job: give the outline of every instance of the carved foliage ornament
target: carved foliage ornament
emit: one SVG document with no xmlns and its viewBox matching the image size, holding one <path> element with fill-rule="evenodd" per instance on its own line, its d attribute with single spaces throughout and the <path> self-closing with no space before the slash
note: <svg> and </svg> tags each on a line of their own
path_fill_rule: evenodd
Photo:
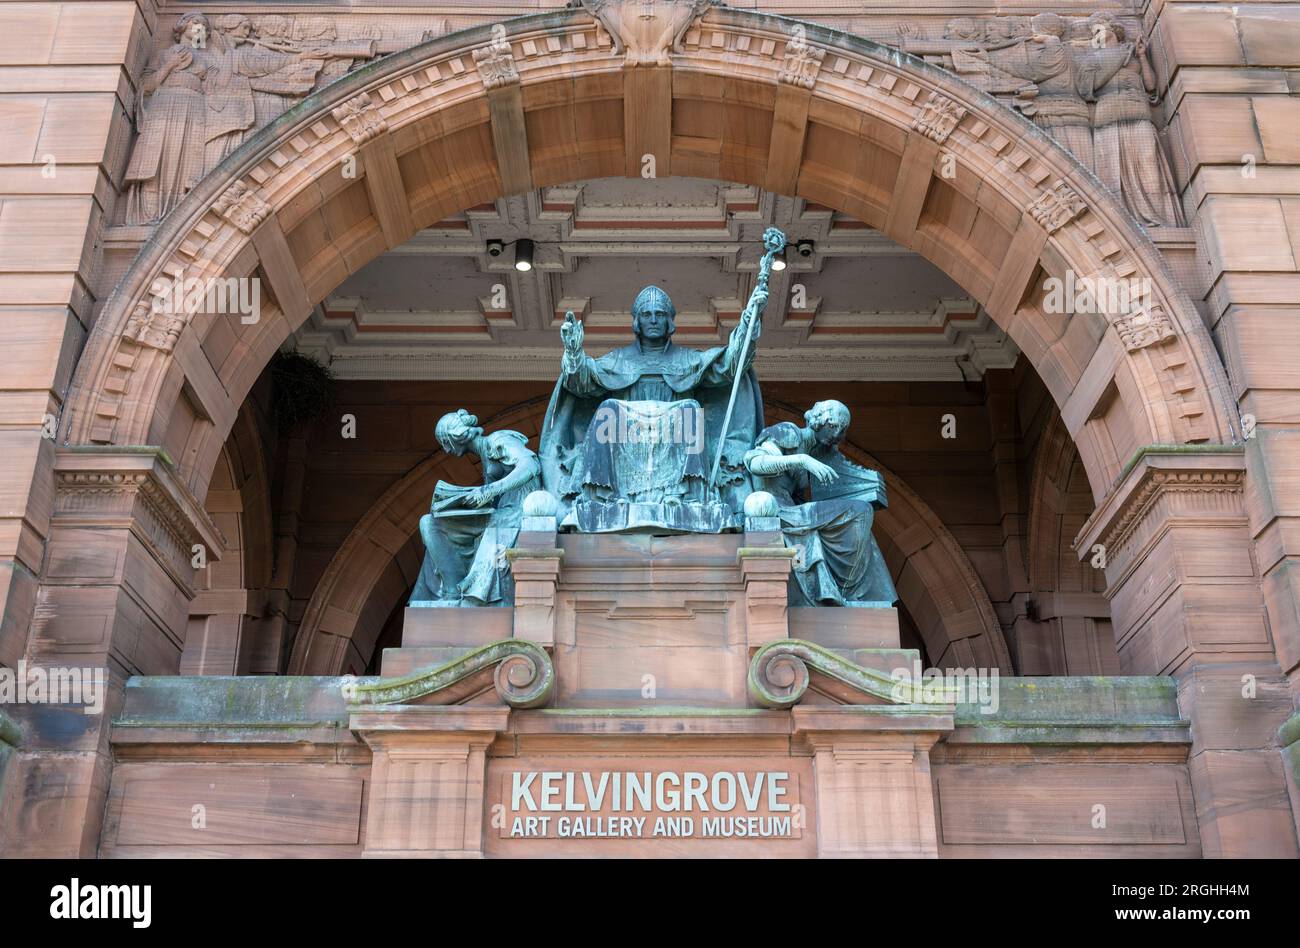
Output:
<svg viewBox="0 0 1300 948">
<path fill-rule="evenodd" d="M 1062 180 L 1057 180 L 1049 189 L 1045 191 L 1029 206 L 1028 210 L 1032 218 L 1047 230 L 1050 235 L 1082 213 L 1087 205 L 1075 190 Z"/>
<path fill-rule="evenodd" d="M 785 47 L 782 69 L 779 75 L 780 82 L 810 89 L 814 86 L 825 54 L 825 49 L 808 45 L 800 26 L 793 39 Z"/>
<path fill-rule="evenodd" d="M 965 108 L 936 92 L 932 92 L 922 106 L 919 114 L 913 122 L 912 128 L 941 145 L 950 136 L 967 112 Z"/>
<path fill-rule="evenodd" d="M 258 194 L 252 186 L 243 181 L 236 181 L 214 203 L 213 208 L 218 214 L 234 225 L 245 234 L 250 234 L 263 222 L 270 212 L 271 208 Z"/>
<path fill-rule="evenodd" d="M 1175 332 L 1172 322 L 1161 304 L 1153 301 L 1135 313 L 1117 318 L 1114 323 L 1115 329 L 1127 351 L 1135 351 L 1175 337 Z"/>
<path fill-rule="evenodd" d="M 473 56 L 485 88 L 489 90 L 520 83 L 520 76 L 516 67 L 512 47 L 508 41 L 502 40 L 473 51 Z"/>
<path fill-rule="evenodd" d="M 187 322 L 184 312 L 174 312 L 140 300 L 136 305 L 127 321 L 123 336 L 140 345 L 171 353 Z"/>
<path fill-rule="evenodd" d="M 353 141 L 359 145 L 371 140 L 387 130 L 387 123 L 368 93 L 361 93 L 332 110 L 332 114 Z"/>
</svg>

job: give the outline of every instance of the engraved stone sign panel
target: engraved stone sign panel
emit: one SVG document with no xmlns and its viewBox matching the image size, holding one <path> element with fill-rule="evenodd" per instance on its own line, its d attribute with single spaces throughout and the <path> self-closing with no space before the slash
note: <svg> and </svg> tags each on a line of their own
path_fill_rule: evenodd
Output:
<svg viewBox="0 0 1300 948">
<path fill-rule="evenodd" d="M 485 853 L 504 856 L 712 856 L 811 857 L 817 854 L 811 759 L 767 756 L 633 756 L 614 753 L 604 756 L 501 758 L 488 760 Z"/>
</svg>

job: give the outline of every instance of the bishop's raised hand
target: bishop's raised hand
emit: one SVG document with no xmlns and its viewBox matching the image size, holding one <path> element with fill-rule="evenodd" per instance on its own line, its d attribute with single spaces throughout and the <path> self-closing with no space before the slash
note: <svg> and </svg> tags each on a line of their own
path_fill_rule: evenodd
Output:
<svg viewBox="0 0 1300 948">
<path fill-rule="evenodd" d="M 582 322 L 576 319 L 575 315 L 572 311 L 568 311 L 560 328 L 561 335 L 565 351 L 565 365 L 578 361 L 583 356 L 583 346 L 584 330 Z"/>
</svg>

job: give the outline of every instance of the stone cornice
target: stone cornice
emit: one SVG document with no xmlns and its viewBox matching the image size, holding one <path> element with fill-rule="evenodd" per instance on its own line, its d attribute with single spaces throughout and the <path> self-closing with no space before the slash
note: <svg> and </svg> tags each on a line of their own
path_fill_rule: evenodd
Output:
<svg viewBox="0 0 1300 948">
<path fill-rule="evenodd" d="M 1162 496 L 1172 493 L 1244 494 L 1245 461 L 1243 448 L 1236 446 L 1212 445 L 1150 445 L 1139 450 L 1109 493 L 1099 504 L 1076 538 L 1074 548 L 1082 560 L 1098 543 L 1110 551 L 1121 550 L 1145 515 Z"/>
<path fill-rule="evenodd" d="M 155 529 L 150 540 L 168 539 L 187 562 L 192 545 L 203 544 L 208 559 L 220 559 L 225 547 L 225 539 L 198 500 L 180 478 L 172 462 L 161 448 L 146 446 L 121 448 L 68 446 L 60 448 L 55 463 L 56 491 L 54 513 L 57 519 L 98 524 L 123 518 L 129 523 L 144 523 Z M 143 521 L 132 515 L 145 514 Z"/>
</svg>

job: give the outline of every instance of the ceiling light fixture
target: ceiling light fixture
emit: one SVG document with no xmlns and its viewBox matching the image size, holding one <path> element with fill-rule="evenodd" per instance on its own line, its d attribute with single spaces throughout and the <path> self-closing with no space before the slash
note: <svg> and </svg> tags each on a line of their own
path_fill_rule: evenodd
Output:
<svg viewBox="0 0 1300 948">
<path fill-rule="evenodd" d="M 514 266 L 517 271 L 526 272 L 533 269 L 534 242 L 530 239 L 522 238 L 515 242 L 515 259 Z"/>
</svg>

